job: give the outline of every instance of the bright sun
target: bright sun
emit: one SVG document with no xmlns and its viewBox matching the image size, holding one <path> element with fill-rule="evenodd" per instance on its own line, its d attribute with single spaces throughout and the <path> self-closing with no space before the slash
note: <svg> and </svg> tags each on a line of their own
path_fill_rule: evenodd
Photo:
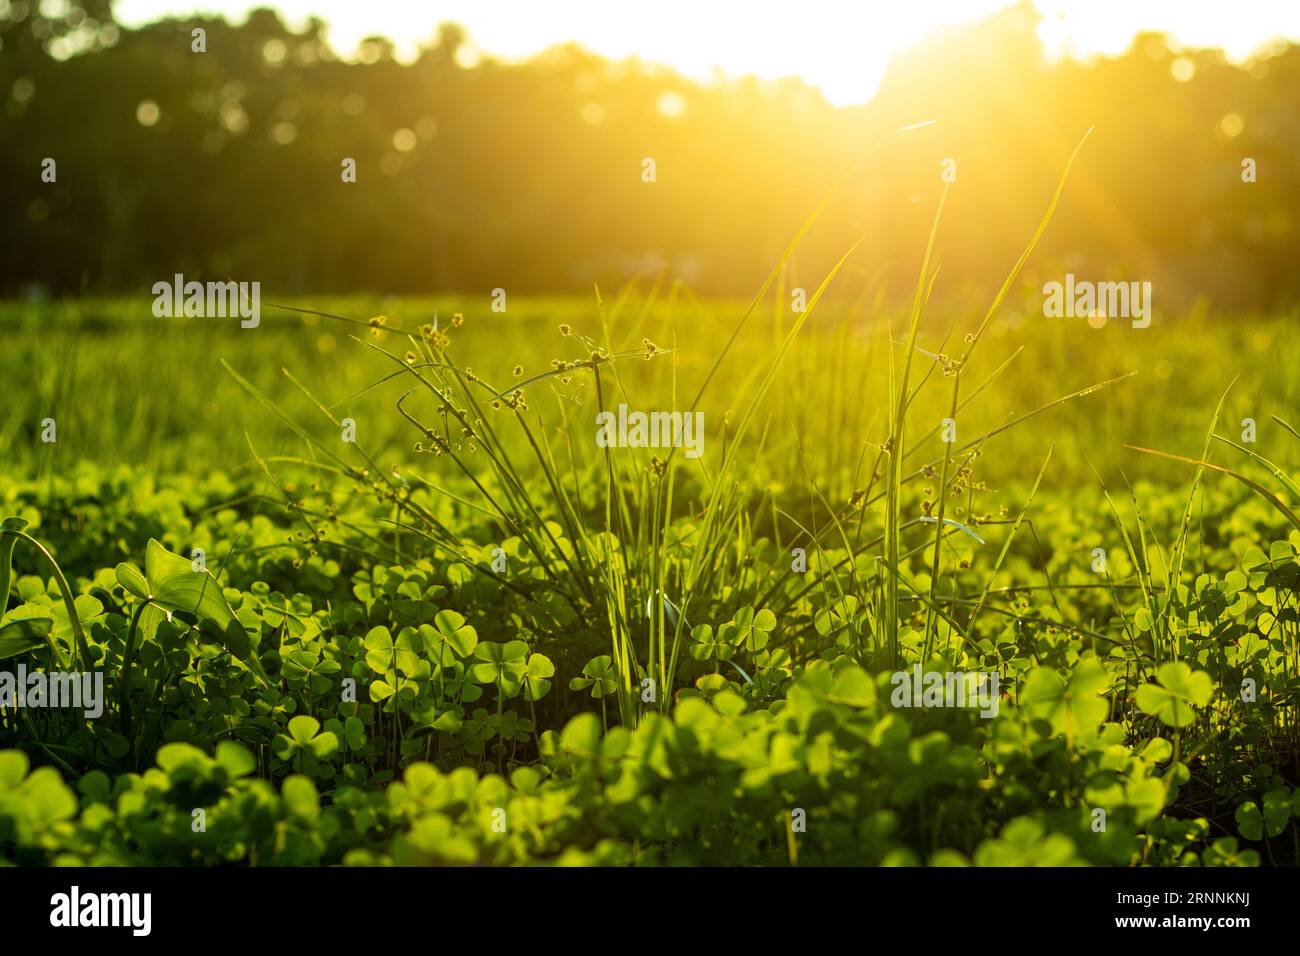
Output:
<svg viewBox="0 0 1300 956">
<path fill-rule="evenodd" d="M 386 35 L 396 43 L 400 56 L 409 57 L 432 38 L 438 22 L 460 22 L 483 50 L 504 59 L 524 58 L 554 44 L 573 41 L 610 58 L 638 57 L 670 66 L 697 79 L 709 79 L 719 69 L 730 76 L 752 73 L 768 80 L 795 75 L 818 87 L 836 104 L 862 103 L 874 93 L 891 56 L 937 28 L 979 18 L 1011 5 L 1012 0 L 911 0 L 905 3 L 847 3 L 842 0 L 806 0 L 793 6 L 784 0 L 753 0 L 744 4 L 702 3 L 697 0 L 658 0 L 653 4 L 614 5 L 603 0 L 554 0 L 543 5 L 529 0 L 447 0 L 427 5 L 401 0 L 279 0 L 272 4 L 295 26 L 314 14 L 327 21 L 332 44 L 347 54 L 367 35 Z M 1044 17 L 1040 32 L 1050 52 L 1083 55 L 1122 52 L 1139 29 L 1161 30 L 1187 45 L 1223 46 L 1233 58 L 1244 58 L 1277 35 L 1300 38 L 1300 4 L 1280 5 L 1273 0 L 1234 0 L 1230 14 L 1220 5 L 1171 0 L 1035 0 Z M 196 10 L 221 13 L 237 19 L 267 0 L 118 0 L 115 13 L 124 24 L 137 25 L 165 15 L 182 15 Z"/>
</svg>

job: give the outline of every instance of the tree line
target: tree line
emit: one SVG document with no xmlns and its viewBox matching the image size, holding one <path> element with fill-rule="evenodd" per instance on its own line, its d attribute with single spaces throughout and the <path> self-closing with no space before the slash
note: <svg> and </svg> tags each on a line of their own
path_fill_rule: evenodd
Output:
<svg viewBox="0 0 1300 956">
<path fill-rule="evenodd" d="M 1139 35 L 1124 55 L 1088 63 L 1048 60 L 1036 38 L 1034 14 L 1023 6 L 930 39 L 896 57 L 870 103 L 837 109 L 797 78 L 767 84 L 749 77 L 706 86 L 641 61 L 612 62 L 570 44 L 520 63 L 464 62 L 465 31 L 450 23 L 439 28 L 412 63 L 398 62 L 390 42 L 374 37 L 347 61 L 330 49 L 319 20 L 295 32 L 267 9 L 236 26 L 219 19 L 166 20 L 133 30 L 114 23 L 108 0 L 79 0 L 52 18 L 25 0 L 0 5 L 0 215 L 4 216 L 0 296 L 139 292 L 173 276 L 260 281 L 267 295 L 309 292 L 586 292 L 641 276 L 681 279 L 702 295 L 752 293 L 829 187 L 892 129 L 932 121 L 864 162 L 795 256 L 789 282 L 811 286 L 851 243 L 863 240 L 854 267 L 870 287 L 898 293 L 911 287 L 941 194 L 947 189 L 939 242 L 944 290 L 995 289 L 1032 233 L 1074 146 L 1092 128 L 1026 282 L 1041 283 L 1070 273 L 1098 281 L 1149 281 L 1166 304 L 1205 295 L 1217 304 L 1265 309 L 1294 303 L 1300 274 L 1293 266 L 1300 193 L 1300 139 L 1294 119 L 1300 87 L 1300 50 L 1286 43 L 1241 66 L 1214 50 L 1177 51 L 1161 35 Z"/>
</svg>

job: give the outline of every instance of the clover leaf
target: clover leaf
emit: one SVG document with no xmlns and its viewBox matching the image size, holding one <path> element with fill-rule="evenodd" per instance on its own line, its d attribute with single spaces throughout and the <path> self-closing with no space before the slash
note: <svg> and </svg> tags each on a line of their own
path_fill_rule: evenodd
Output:
<svg viewBox="0 0 1300 956">
<path fill-rule="evenodd" d="M 584 667 L 581 677 L 572 678 L 569 683 L 570 690 L 581 690 L 590 688 L 590 697 L 599 698 L 614 693 L 617 688 L 617 672 L 610 655 L 601 655 L 589 661 Z"/>
<path fill-rule="evenodd" d="M 730 642 L 723 639 L 721 635 L 716 635 L 712 626 L 708 624 L 700 624 L 692 628 L 690 636 L 692 641 L 690 652 L 691 657 L 699 661 L 712 660 L 723 661 L 731 658 L 734 654 L 734 649 Z"/>
<path fill-rule="evenodd" d="M 509 697 L 514 696 L 520 689 L 526 669 L 526 657 L 529 647 L 524 641 L 517 640 L 504 643 L 484 642 L 477 645 L 473 656 L 480 661 L 472 667 L 474 679 L 481 684 L 494 684 L 502 695 Z"/>
<path fill-rule="evenodd" d="M 525 699 L 531 701 L 540 700 L 550 689 L 553 683 L 548 679 L 556 674 L 553 662 L 544 655 L 535 653 L 530 656 L 523 677 Z"/>
<path fill-rule="evenodd" d="M 288 726 L 288 733 L 276 735 L 272 743 L 272 749 L 281 760 L 289 761 L 295 758 L 309 755 L 317 759 L 326 759 L 338 750 L 339 742 L 335 733 L 328 731 L 320 733 L 321 723 L 311 716 L 301 715 L 290 719 Z"/>
<path fill-rule="evenodd" d="M 1094 736 L 1108 713 L 1108 703 L 1099 696 L 1109 686 L 1105 670 L 1096 658 L 1086 657 L 1081 659 L 1073 672 L 1066 678 L 1053 668 L 1041 667 L 1033 669 L 1027 676 L 1019 697 L 1020 706 L 1032 718 L 1048 720 L 1054 734 L 1064 734 L 1069 738 Z"/>
<path fill-rule="evenodd" d="M 1268 837 L 1275 837 L 1284 831 L 1292 813 L 1292 800 L 1290 791 L 1285 789 L 1275 789 L 1264 794 L 1262 810 L 1254 801 L 1247 801 L 1239 806 L 1234 814 L 1240 833 L 1247 839 L 1258 842 L 1266 832 Z"/>
<path fill-rule="evenodd" d="M 1202 671 L 1194 671 L 1184 662 L 1176 661 L 1164 664 L 1156 671 L 1158 684 L 1146 683 L 1139 687 L 1136 694 L 1137 705 L 1144 713 L 1158 717 L 1166 725 L 1177 728 L 1189 725 L 1196 719 L 1195 708 L 1205 706 L 1213 695 L 1213 684 L 1208 674 Z"/>
<path fill-rule="evenodd" d="M 732 643 L 744 648 L 752 654 L 763 649 L 767 645 L 771 631 L 775 628 L 777 622 L 774 612 L 764 609 L 756 613 L 752 607 L 746 606 L 738 610 L 733 616 L 731 623 L 734 627 L 731 636 Z"/>
<path fill-rule="evenodd" d="M 419 629 L 427 649 L 436 664 L 449 667 L 455 660 L 468 658 L 475 650 L 478 640 L 475 629 L 467 624 L 463 616 L 454 611 L 442 610 L 435 615 L 433 626 L 423 625 Z"/>
</svg>

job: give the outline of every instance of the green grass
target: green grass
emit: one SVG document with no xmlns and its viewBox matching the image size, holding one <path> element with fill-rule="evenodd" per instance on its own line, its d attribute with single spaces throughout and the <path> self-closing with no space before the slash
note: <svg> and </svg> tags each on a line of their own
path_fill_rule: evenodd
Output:
<svg viewBox="0 0 1300 956">
<path fill-rule="evenodd" d="M 486 297 L 430 300 L 298 299 L 263 309 L 262 325 L 151 318 L 147 300 L 3 305 L 5 399 L 0 546 L 0 656 L 107 671 L 112 687 L 103 722 L 17 708 L 0 711 L 9 795 L 0 797 L 4 857 L 26 862 L 753 862 L 1225 864 L 1300 863 L 1296 701 L 1300 650 L 1297 549 L 1294 316 L 1159 315 L 1149 329 L 1041 318 L 1040 281 L 1026 272 L 1051 207 L 993 303 L 972 304 L 943 287 L 939 214 L 910 305 L 879 302 L 852 248 L 793 314 L 782 259 L 751 303 L 699 301 L 680 285 L 648 280 L 583 300 L 518 300 L 494 314 Z M 703 411 L 706 453 L 596 447 L 595 412 L 618 406 Z M 891 673 L 997 671 L 1005 688 L 998 716 L 891 704 Z M 223 822 L 213 838 L 188 836 L 188 810 L 259 804 L 294 840 L 263 838 L 251 823 Z M 79 812 L 52 769 L 103 803 L 152 807 L 160 825 Z M 505 837 L 486 823 L 499 808 L 527 825 Z M 106 784 L 158 764 L 161 776 L 135 779 L 110 797 Z M 805 837 L 789 825 L 795 807 L 816 822 Z M 211 577 L 186 571 L 196 548 Z M 1257 442 L 1241 439 L 1244 417 L 1257 422 Z"/>
<path fill-rule="evenodd" d="M 222 358 L 297 418 L 313 408 L 280 370 L 289 369 L 339 412 L 353 413 L 373 446 L 406 461 L 414 440 L 391 407 L 402 386 L 393 382 L 351 399 L 392 370 L 385 359 L 348 337 L 367 339 L 366 329 L 326 319 L 265 310 L 261 328 L 246 331 L 215 320 L 156 320 L 141 300 L 0 305 L 5 381 L 10 384 L 0 434 L 8 468 L 30 474 L 58 462 L 128 463 L 158 470 L 248 467 L 247 431 L 260 443 L 286 441 L 291 434 L 264 414 L 219 364 Z M 1269 416 L 1293 417 L 1300 390 L 1291 372 L 1300 358 L 1290 315 L 1224 316 L 1208 311 L 1161 317 L 1147 330 L 1111 325 L 1101 329 L 1032 314 L 1032 288 L 991 321 L 978 357 L 962 374 L 979 392 L 957 420 L 960 443 L 1078 389 L 1135 372 L 1133 378 L 1070 409 L 1044 415 L 989 442 L 979 468 L 993 487 L 1029 480 L 1020 452 L 1036 459 L 1056 444 L 1047 487 L 1091 485 L 1095 465 L 1110 483 L 1120 472 L 1172 483 L 1186 479 L 1185 470 L 1125 450 L 1127 444 L 1191 454 L 1199 449 L 1208 415 L 1230 381 L 1239 378 L 1223 410 L 1225 423 L 1252 416 L 1260 425 L 1256 450 L 1266 458 L 1287 457 L 1286 437 Z M 674 353 L 651 362 L 622 362 L 619 372 L 637 402 L 661 408 L 676 382 L 681 407 L 698 390 L 743 305 L 696 301 L 646 283 L 598 306 L 595 300 L 512 300 L 507 314 L 490 313 L 487 299 L 379 300 L 322 297 L 292 300 L 291 304 L 358 318 L 385 313 L 409 329 L 462 311 L 467 323 L 453 334 L 452 356 L 501 388 L 511 384 L 514 365 L 522 365 L 526 376 L 549 370 L 552 359 L 586 358 L 578 342 L 558 335 L 562 322 L 601 342 L 608 324 L 612 350 L 637 349 L 643 336 Z M 799 445 L 828 497 L 851 491 L 865 447 L 883 444 L 887 435 L 887 358 L 883 323 L 899 314 L 883 307 L 857 308 L 835 289 L 803 329 L 758 413 L 768 450 L 759 464 L 791 488 L 805 485 Z M 797 316 L 770 304 L 741 334 L 702 400 L 710 449 L 722 447 L 726 412 L 740 413 L 756 369 L 765 368 Z M 963 336 L 977 327 L 968 310 L 938 301 L 928 306 L 917 344 L 931 354 L 955 354 Z M 534 409 L 591 410 L 594 386 L 585 381 L 568 390 L 547 383 L 529 396 Z M 949 414 L 950 394 L 929 388 L 916 397 L 913 414 L 929 433 Z M 40 421 L 50 416 L 58 423 L 59 443 L 42 445 Z M 918 352 L 919 373 L 939 380 L 930 358 Z"/>
</svg>

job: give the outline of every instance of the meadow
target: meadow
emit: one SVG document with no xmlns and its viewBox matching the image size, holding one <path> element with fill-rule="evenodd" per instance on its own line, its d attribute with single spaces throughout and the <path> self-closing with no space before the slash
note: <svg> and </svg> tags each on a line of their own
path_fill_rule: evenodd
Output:
<svg viewBox="0 0 1300 956">
<path fill-rule="evenodd" d="M 1295 315 L 1220 315 L 1203 304 L 1156 316 L 1149 328 L 1042 316 L 1041 277 L 1016 268 L 993 304 L 935 295 L 928 253 L 915 303 L 888 303 L 850 262 L 797 312 L 781 267 L 752 303 L 698 299 L 683 285 L 650 278 L 585 298 L 437 298 L 305 297 L 266 305 L 256 330 L 225 320 L 152 317 L 148 298 L 6 304 L 0 312 L 6 404 L 3 422 L 0 663 L 106 674 L 102 716 L 9 703 L 0 713 L 0 849 L 16 864 L 452 864 L 1293 865 L 1300 863 L 1298 551 Z M 599 445 L 596 413 L 619 407 L 703 412 L 705 454 Z M 966 674 L 981 676 L 982 706 L 946 699 L 941 687 Z"/>
</svg>

